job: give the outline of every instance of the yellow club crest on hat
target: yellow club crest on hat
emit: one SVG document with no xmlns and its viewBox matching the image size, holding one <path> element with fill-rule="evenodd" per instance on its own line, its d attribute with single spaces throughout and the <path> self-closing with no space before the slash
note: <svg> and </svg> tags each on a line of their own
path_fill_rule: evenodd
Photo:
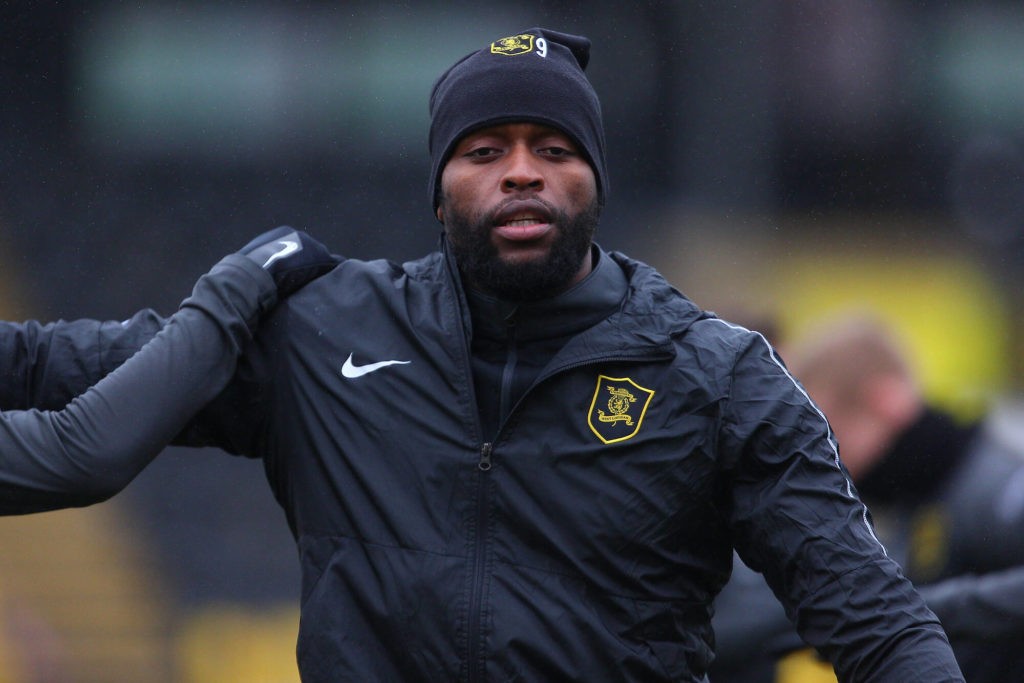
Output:
<svg viewBox="0 0 1024 683">
<path fill-rule="evenodd" d="M 490 47 L 491 53 L 509 56 L 514 56 L 529 53 L 534 50 L 534 36 L 530 34 L 521 34 L 500 39 L 492 43 Z"/>
<path fill-rule="evenodd" d="M 599 375 L 588 417 L 588 424 L 595 435 L 605 444 L 610 444 L 628 440 L 637 434 L 652 398 L 655 392 L 639 385 L 629 378 L 615 378 Z"/>
</svg>

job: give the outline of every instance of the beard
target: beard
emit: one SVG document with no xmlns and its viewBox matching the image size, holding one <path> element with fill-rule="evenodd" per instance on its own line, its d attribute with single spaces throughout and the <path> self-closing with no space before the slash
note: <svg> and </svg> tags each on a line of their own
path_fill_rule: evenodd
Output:
<svg viewBox="0 0 1024 683">
<path fill-rule="evenodd" d="M 508 301 L 527 302 L 549 298 L 567 289 L 581 269 L 584 259 L 588 257 L 602 207 L 596 199 L 582 211 L 573 215 L 548 207 L 552 221 L 557 227 L 557 233 L 547 253 L 542 257 L 520 260 L 502 258 L 492 241 L 491 234 L 497 209 L 482 216 L 474 217 L 458 212 L 446 196 L 443 200 L 446 229 L 453 254 L 463 277 L 470 285 L 484 292 Z"/>
</svg>

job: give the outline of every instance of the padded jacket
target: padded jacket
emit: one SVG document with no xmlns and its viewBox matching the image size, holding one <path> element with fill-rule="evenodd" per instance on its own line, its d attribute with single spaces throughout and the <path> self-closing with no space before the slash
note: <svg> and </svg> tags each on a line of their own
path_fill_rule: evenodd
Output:
<svg viewBox="0 0 1024 683">
<path fill-rule="evenodd" d="M 183 440 L 261 459 L 297 542 L 303 571 L 298 659 L 303 681 L 701 681 L 714 654 L 709 605 L 729 576 L 734 545 L 748 564 L 763 571 L 805 639 L 833 659 L 843 681 L 962 681 L 941 627 L 875 538 L 865 509 L 842 468 L 827 423 L 761 336 L 701 311 L 649 267 L 619 254 L 607 254 L 629 279 L 629 292 L 618 311 L 573 338 L 556 353 L 494 433 L 482 433 L 474 392 L 467 303 L 450 256 L 440 251 L 411 263 L 347 260 L 279 305 L 242 358 L 233 383 L 197 418 Z M 78 362 L 52 341 L 61 331 L 48 328 L 48 359 L 35 355 L 31 368 L 5 369 L 15 377 L 59 378 Z M 74 389 L 32 386 L 39 398 Z"/>
</svg>

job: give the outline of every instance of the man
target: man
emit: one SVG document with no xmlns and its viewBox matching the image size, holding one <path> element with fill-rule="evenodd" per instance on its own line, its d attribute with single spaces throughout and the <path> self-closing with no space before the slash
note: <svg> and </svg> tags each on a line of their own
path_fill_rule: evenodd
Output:
<svg viewBox="0 0 1024 683">
<path fill-rule="evenodd" d="M 852 315 L 825 321 L 817 332 L 806 335 L 787 351 L 787 362 L 828 417 L 839 439 L 843 461 L 869 507 L 888 552 L 900 562 L 945 626 L 966 679 L 977 683 L 1006 680 L 1006 672 L 1019 670 L 1024 661 L 1019 644 L 1024 628 L 1024 545 L 1020 532 L 1024 521 L 1024 442 L 996 420 L 964 424 L 927 403 L 905 352 L 889 327 L 870 316 Z M 713 669 L 715 681 L 796 683 L 819 680 L 810 673 L 827 668 L 806 653 L 763 579 L 739 565 L 729 586 L 719 595 L 714 623 L 722 649 Z"/>
<path fill-rule="evenodd" d="M 845 681 L 962 681 L 941 627 L 875 539 L 865 512 L 839 465 L 827 424 L 761 337 L 700 311 L 645 264 L 602 250 L 591 241 L 608 188 L 600 104 L 584 73 L 591 45 L 585 38 L 534 28 L 495 42 L 455 63 L 436 83 L 430 101 L 430 197 L 445 234 L 439 251 L 411 263 L 346 261 L 281 304 L 242 358 L 234 382 L 198 416 L 183 440 L 261 458 L 299 547 L 303 577 L 298 659 L 304 681 L 702 681 L 714 653 L 709 605 L 729 574 L 733 545 L 768 577 L 809 641 L 833 658 Z M 21 379 L 46 364 L 42 385 L 70 361 L 52 345 L 47 360 L 36 347 L 20 355 L 36 361 L 11 372 Z M 31 390 L 54 399 L 75 387 L 48 385 Z M 52 327 L 47 342 L 72 345 Z"/>
</svg>

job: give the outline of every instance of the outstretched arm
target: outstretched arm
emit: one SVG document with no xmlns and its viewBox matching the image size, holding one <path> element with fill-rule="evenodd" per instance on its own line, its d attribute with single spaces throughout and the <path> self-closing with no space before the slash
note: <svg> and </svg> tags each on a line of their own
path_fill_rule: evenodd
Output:
<svg viewBox="0 0 1024 683">
<path fill-rule="evenodd" d="M 866 510 L 839 461 L 838 451 L 825 418 L 759 335 L 737 338 L 738 353 L 722 433 L 725 452 L 739 455 L 733 468 L 732 523 L 738 552 L 750 568 L 762 572 L 804 641 L 818 649 L 833 663 L 839 680 L 878 683 L 964 681 L 939 621 L 876 539 Z"/>
<path fill-rule="evenodd" d="M 60 411 L 11 411 L 0 414 L 0 514 L 18 514 L 100 502 L 122 489 L 181 430 L 194 413 L 222 389 L 234 372 L 236 359 L 249 342 L 259 317 L 273 307 L 279 296 L 289 293 L 338 263 L 319 243 L 296 231 L 279 229 L 256 239 L 240 253 L 226 257 L 199 280 L 192 295 L 153 340 L 112 373 Z"/>
<path fill-rule="evenodd" d="M 954 639 L 971 640 L 1005 640 L 1024 637 L 1024 565 L 987 574 L 959 576 L 921 587 L 919 592 L 939 618 L 949 636 Z"/>
<path fill-rule="evenodd" d="M 167 317 L 148 308 L 122 321 L 104 321 L 88 319 L 66 320 L 44 323 L 34 321 L 20 322 L 0 321 L 0 410 L 23 410 L 33 408 L 44 410 L 59 410 L 130 358 L 167 323 Z M 299 242 L 310 240 L 309 236 L 285 226 L 259 236 L 240 251 L 252 254 L 251 260 L 262 257 L 261 266 L 276 253 L 289 247 L 281 242 L 296 234 Z M 275 259 L 268 267 L 279 268 L 277 278 L 292 291 L 310 278 L 307 262 L 293 260 L 302 254 L 296 252 L 290 259 Z M 329 258 L 332 264 L 340 260 L 330 256 L 321 244 L 314 251 L 317 259 Z M 303 251 L 307 257 L 310 252 L 308 246 Z"/>
<path fill-rule="evenodd" d="M 30 409 L 55 410 L 62 408 L 133 355 L 167 323 L 167 318 L 150 309 L 145 309 L 123 321 L 102 321 L 89 319 L 61 320 L 44 324 L 36 321 L 18 322 L 0 321 L 0 410 Z"/>
</svg>

